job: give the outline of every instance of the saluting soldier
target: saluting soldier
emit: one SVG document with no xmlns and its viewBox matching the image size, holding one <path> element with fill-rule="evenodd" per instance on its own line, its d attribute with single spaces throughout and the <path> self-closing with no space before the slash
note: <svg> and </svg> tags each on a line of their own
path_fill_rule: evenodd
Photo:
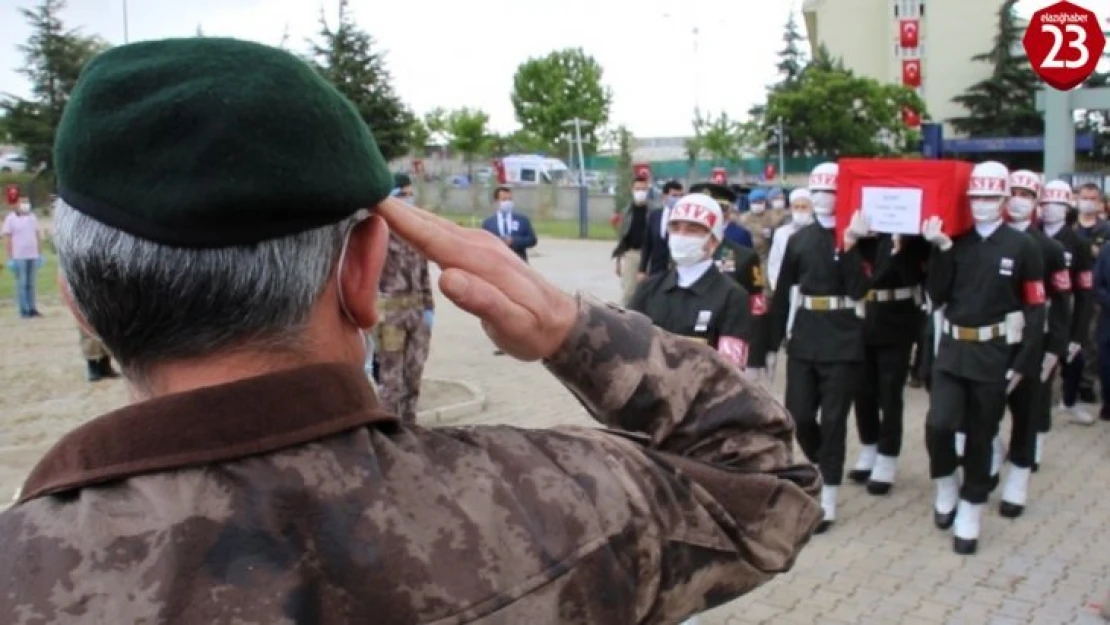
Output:
<svg viewBox="0 0 1110 625">
<path fill-rule="evenodd" d="M 819 465 L 824 481 L 821 499 L 824 516 L 818 532 L 825 532 L 836 519 L 837 493 L 842 481 L 848 416 L 860 378 L 863 360 L 862 301 L 868 290 L 868 280 L 857 241 L 868 233 L 866 223 L 858 213 L 845 231 L 842 251 L 834 238 L 837 164 L 825 162 L 813 169 L 809 181 L 816 222 L 797 231 L 789 239 L 771 305 L 772 325 L 769 351 L 776 352 L 785 338 L 787 346 L 786 392 L 785 403 L 796 420 L 798 442 L 810 460 Z"/>
<path fill-rule="evenodd" d="M 1074 229 L 1066 226 L 1067 210 L 1074 202 L 1072 191 L 1067 182 L 1057 180 L 1044 184 L 1040 201 L 1042 228 L 1045 233 L 1063 245 L 1071 279 L 1073 298 L 1067 353 L 1064 361 L 1060 368 L 1061 373 L 1063 404 L 1075 423 L 1090 425 L 1094 423 L 1094 417 L 1078 405 L 1078 395 L 1084 369 L 1084 346 L 1091 341 L 1090 331 L 1095 306 L 1093 271 L 1095 258 L 1091 245 Z M 1042 398 L 1043 407 L 1041 413 L 1044 418 L 1038 424 L 1034 456 L 1033 470 L 1037 471 L 1042 458 L 1046 436 L 1051 426 L 1052 393 L 1045 393 Z"/>
<path fill-rule="evenodd" d="M 765 277 L 758 254 L 750 247 L 739 244 L 727 237 L 727 225 L 725 236 L 714 252 L 713 259 L 718 270 L 741 286 L 748 295 L 751 319 L 748 336 L 750 348 L 747 367 L 754 372 L 761 370 L 769 378 L 770 372 L 766 358 L 768 333 L 768 306 Z M 728 186 L 712 183 L 702 183 L 691 186 L 691 193 L 704 193 L 717 201 L 725 217 L 726 224 L 730 224 L 730 217 L 735 211 L 736 195 L 734 190 Z"/>
<path fill-rule="evenodd" d="M 922 313 L 924 268 L 930 248 L 922 237 L 880 234 L 862 240 L 859 245 L 864 260 L 871 268 L 871 289 L 867 294 L 866 312 L 864 320 L 864 359 L 863 376 L 855 400 L 856 423 L 861 447 L 858 461 L 848 475 L 853 482 L 866 483 L 869 494 L 886 495 L 894 482 L 903 437 L 904 391 L 911 364 L 911 352 L 918 339 Z"/>
<path fill-rule="evenodd" d="M 750 232 L 755 250 L 759 255 L 761 264 L 765 268 L 768 264 L 768 258 L 774 231 L 785 222 L 788 216 L 783 208 L 776 209 L 768 208 L 768 198 L 764 197 L 757 201 L 753 200 L 750 205 L 750 210 L 739 215 L 738 223 Z"/>
<path fill-rule="evenodd" d="M 1035 375 L 1024 376 L 1009 395 L 1007 401 L 1012 419 L 1007 458 L 1008 466 L 1001 497 L 1000 514 L 1007 518 L 1016 518 L 1023 513 L 1028 498 L 1028 485 L 1034 461 L 1036 431 L 1045 417 L 1039 411 L 1044 407 L 1042 396 L 1051 394 L 1050 380 L 1060 361 L 1066 356 L 1071 304 L 1071 282 L 1063 246 L 1038 229 L 1031 227 L 1041 183 L 1038 174 L 1027 170 L 1017 170 L 1010 175 L 1011 196 L 1006 211 L 1009 227 L 1025 233 L 1033 239 L 1041 255 L 1045 275 L 1046 309 L 1040 371 Z M 1037 332 L 1039 328 L 1031 327 L 1024 331 Z"/>
<path fill-rule="evenodd" d="M 989 161 L 974 166 L 968 190 L 975 229 L 954 239 L 945 234 L 940 217 L 929 218 L 923 225 L 923 236 L 938 249 L 931 252 L 925 285 L 934 308 L 941 308 L 939 322 L 934 328 L 940 339 L 931 378 L 931 400 L 926 429 L 931 475 L 935 482 L 934 523 L 943 530 L 954 526 L 954 551 L 961 554 L 973 554 L 977 548 L 982 510 L 994 485 L 991 479 L 991 449 L 1006 407 L 1006 397 L 1025 376 L 1039 375 L 1041 367 L 1045 298 L 1043 261 L 1033 239 L 1002 224 L 1002 212 L 1009 197 L 1009 172 L 1003 164 Z M 967 432 L 963 463 L 963 483 L 958 479 L 955 435 L 962 422 Z"/>
<path fill-rule="evenodd" d="M 672 333 L 705 343 L 717 350 L 724 358 L 742 370 L 746 369 L 753 336 L 748 293 L 731 279 L 720 273 L 713 260 L 713 255 L 723 238 L 725 218 L 717 202 L 705 194 L 691 194 L 681 198 L 670 212 L 667 241 L 674 266 L 666 273 L 650 278 L 639 286 L 628 308 L 646 315 L 657 326 Z"/>
</svg>

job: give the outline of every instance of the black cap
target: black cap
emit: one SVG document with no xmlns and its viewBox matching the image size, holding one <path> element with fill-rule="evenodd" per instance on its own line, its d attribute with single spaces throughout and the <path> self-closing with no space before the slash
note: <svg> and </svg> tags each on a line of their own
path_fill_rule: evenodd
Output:
<svg viewBox="0 0 1110 625">
<path fill-rule="evenodd" d="M 737 197 L 736 192 L 728 186 L 710 182 L 696 183 L 690 187 L 690 193 L 702 193 L 708 195 L 719 202 L 727 202 L 731 204 L 735 204 Z"/>
</svg>

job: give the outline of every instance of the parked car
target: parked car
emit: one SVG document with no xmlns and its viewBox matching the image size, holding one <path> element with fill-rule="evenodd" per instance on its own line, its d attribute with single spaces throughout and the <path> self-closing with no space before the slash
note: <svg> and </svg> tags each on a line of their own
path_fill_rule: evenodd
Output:
<svg viewBox="0 0 1110 625">
<path fill-rule="evenodd" d="M 24 173 L 28 169 L 26 157 L 21 154 L 15 153 L 0 155 L 0 172 L 11 173 Z"/>
</svg>

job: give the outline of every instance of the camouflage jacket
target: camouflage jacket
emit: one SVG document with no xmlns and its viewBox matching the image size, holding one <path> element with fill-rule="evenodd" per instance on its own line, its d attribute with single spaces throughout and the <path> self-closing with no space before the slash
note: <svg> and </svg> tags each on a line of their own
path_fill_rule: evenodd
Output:
<svg viewBox="0 0 1110 625">
<path fill-rule="evenodd" d="M 759 255 L 763 266 L 767 266 L 769 251 L 774 231 L 789 218 L 789 214 L 783 209 L 766 208 L 762 213 L 755 213 L 750 211 L 740 214 L 739 223 L 751 232 L 753 246 Z"/>
<path fill-rule="evenodd" d="M 572 426 L 542 430 L 487 426 L 428 429 L 403 425 L 381 410 L 360 366 L 321 364 L 149 400 L 101 416 L 66 435 L 31 472 L 18 503 L 0 515 L 1 622 L 15 624 L 79 623 L 272 624 L 604 624 L 671 623 L 736 597 L 790 568 L 822 515 L 814 497 L 821 483 L 812 465 L 796 463 L 792 453 L 793 421 L 782 406 L 706 346 L 655 330 L 644 316 L 582 298 L 578 326 L 547 366 L 608 430 Z"/>
<path fill-rule="evenodd" d="M 424 310 L 434 310 L 434 294 L 431 287 L 428 261 L 424 256 L 394 234 L 390 232 L 387 256 L 380 281 L 379 290 L 384 296 L 417 296 L 421 298 Z"/>
</svg>

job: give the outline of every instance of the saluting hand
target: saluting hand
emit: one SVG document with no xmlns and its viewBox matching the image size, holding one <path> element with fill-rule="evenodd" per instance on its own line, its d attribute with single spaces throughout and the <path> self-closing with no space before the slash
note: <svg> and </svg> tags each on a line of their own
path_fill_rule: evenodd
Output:
<svg viewBox="0 0 1110 625">
<path fill-rule="evenodd" d="M 391 230 L 443 270 L 438 282 L 441 291 L 458 306 L 479 318 L 485 331 L 498 348 L 519 359 L 529 361 L 549 357 L 560 348 L 577 322 L 578 308 L 576 299 L 550 283 L 513 253 L 506 245 L 484 230 L 463 227 L 389 197 L 373 211 L 383 217 Z"/>
</svg>

